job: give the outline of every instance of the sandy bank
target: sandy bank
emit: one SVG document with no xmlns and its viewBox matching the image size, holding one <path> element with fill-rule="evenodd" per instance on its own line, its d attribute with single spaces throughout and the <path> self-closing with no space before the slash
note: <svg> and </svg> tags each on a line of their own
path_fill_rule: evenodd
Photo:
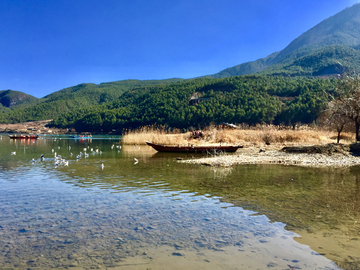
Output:
<svg viewBox="0 0 360 270">
<path fill-rule="evenodd" d="M 341 153 L 337 152 L 329 154 L 317 153 L 289 153 L 285 152 L 280 149 L 260 149 L 257 147 L 248 147 L 246 148 L 240 149 L 234 154 L 225 154 L 217 156 L 202 158 L 199 159 L 183 160 L 179 162 L 203 165 L 225 167 L 244 164 L 273 164 L 292 165 L 308 167 L 347 167 L 356 165 L 360 165 L 360 156 L 355 156 L 349 152 L 345 151 Z"/>
</svg>

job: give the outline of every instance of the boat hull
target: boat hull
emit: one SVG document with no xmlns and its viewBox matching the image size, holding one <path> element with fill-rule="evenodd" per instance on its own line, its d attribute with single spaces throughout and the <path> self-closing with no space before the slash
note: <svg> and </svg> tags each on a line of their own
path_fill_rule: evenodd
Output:
<svg viewBox="0 0 360 270">
<path fill-rule="evenodd" d="M 30 140 L 28 139 L 33 140 L 38 139 L 39 136 L 37 135 L 19 135 L 21 136 L 15 135 L 9 135 L 9 138 L 12 139 L 26 139 Z"/>
<path fill-rule="evenodd" d="M 197 153 L 212 152 L 217 151 L 230 152 L 234 152 L 238 150 L 239 148 L 243 148 L 244 147 L 239 145 L 237 146 L 186 146 L 169 146 L 151 143 L 152 142 L 146 142 L 146 143 L 157 151 L 160 152 L 170 152 L 191 153 Z"/>
</svg>

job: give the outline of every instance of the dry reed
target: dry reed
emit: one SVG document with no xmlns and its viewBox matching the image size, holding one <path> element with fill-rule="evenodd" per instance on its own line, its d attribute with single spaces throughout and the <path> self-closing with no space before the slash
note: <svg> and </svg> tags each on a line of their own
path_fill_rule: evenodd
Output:
<svg viewBox="0 0 360 270">
<path fill-rule="evenodd" d="M 311 128 L 307 126 L 303 126 L 294 130 L 278 126 L 265 125 L 267 126 L 258 126 L 254 128 L 242 129 L 222 129 L 218 130 L 214 128 L 210 128 L 205 130 L 201 139 L 192 139 L 192 132 L 182 133 L 178 131 L 168 132 L 161 128 L 148 127 L 126 132 L 121 140 L 125 144 L 143 144 L 147 141 L 160 144 L 173 145 L 185 145 L 190 143 L 195 145 L 204 144 L 231 144 L 254 145 L 262 146 L 263 145 L 293 145 L 300 144 L 304 145 L 317 144 L 324 144 L 336 142 L 337 133 L 316 128 Z M 342 143 L 354 141 L 355 139 L 353 133 L 342 133 Z"/>
<path fill-rule="evenodd" d="M 171 131 L 173 132 L 168 132 L 161 128 L 151 126 L 149 127 L 143 127 L 139 129 L 127 131 L 123 134 L 122 140 L 123 144 L 131 145 L 136 144 L 146 144 L 146 140 L 158 144 L 166 144 L 170 145 L 185 144 L 187 143 L 187 139 L 190 135 L 190 132 L 185 133 L 181 133 L 177 130 Z"/>
</svg>

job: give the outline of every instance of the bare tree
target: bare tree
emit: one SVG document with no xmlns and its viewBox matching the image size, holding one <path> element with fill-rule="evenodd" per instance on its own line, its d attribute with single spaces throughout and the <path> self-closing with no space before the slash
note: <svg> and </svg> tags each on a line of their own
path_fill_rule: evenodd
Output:
<svg viewBox="0 0 360 270">
<path fill-rule="evenodd" d="M 328 110 L 333 121 L 338 126 L 337 130 L 341 132 L 345 126 L 346 121 L 351 121 L 355 126 L 356 137 L 356 141 L 360 141 L 359 130 L 360 132 L 360 76 L 350 77 L 345 75 L 340 81 L 336 89 L 336 95 L 334 99 L 328 104 Z"/>
<path fill-rule="evenodd" d="M 341 142 L 340 141 L 341 136 L 341 132 L 350 125 L 350 121 L 348 117 L 344 114 L 342 110 L 341 103 L 337 101 L 334 100 L 330 102 L 329 103 L 326 110 L 320 116 L 320 121 L 323 125 L 336 129 L 337 133 L 337 143 Z"/>
</svg>

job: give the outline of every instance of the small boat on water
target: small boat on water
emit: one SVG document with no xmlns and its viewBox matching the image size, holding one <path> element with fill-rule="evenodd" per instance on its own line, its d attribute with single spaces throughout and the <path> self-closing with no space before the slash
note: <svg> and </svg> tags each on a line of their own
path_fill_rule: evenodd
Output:
<svg viewBox="0 0 360 270">
<path fill-rule="evenodd" d="M 92 135 L 71 135 L 70 137 L 72 138 L 79 139 L 92 139 Z"/>
<path fill-rule="evenodd" d="M 239 145 L 235 146 L 223 146 L 219 145 L 217 146 L 213 145 L 205 146 L 196 146 L 192 145 L 186 146 L 170 146 L 166 145 L 156 144 L 146 141 L 146 143 L 157 151 L 160 152 L 173 152 L 194 153 L 200 153 L 218 151 L 230 152 L 234 152 L 240 148 L 244 147 Z"/>
<path fill-rule="evenodd" d="M 15 134 L 16 135 L 9 135 L 10 139 L 38 139 L 39 136 L 38 135 L 30 134 L 22 135 L 24 134 L 19 135 Z"/>
</svg>

